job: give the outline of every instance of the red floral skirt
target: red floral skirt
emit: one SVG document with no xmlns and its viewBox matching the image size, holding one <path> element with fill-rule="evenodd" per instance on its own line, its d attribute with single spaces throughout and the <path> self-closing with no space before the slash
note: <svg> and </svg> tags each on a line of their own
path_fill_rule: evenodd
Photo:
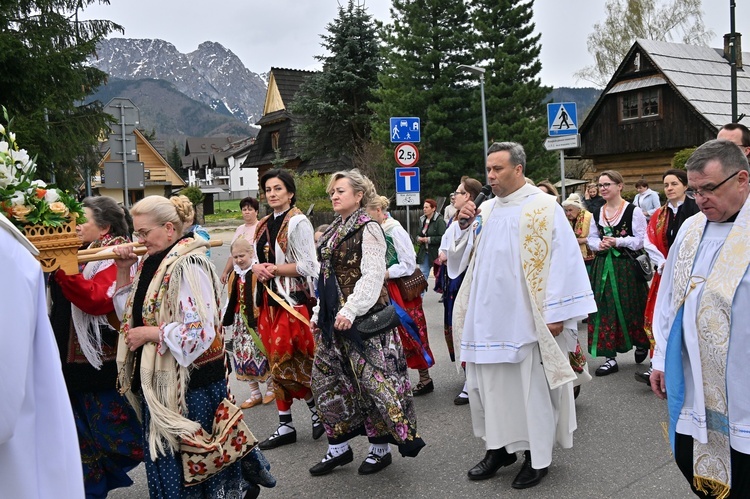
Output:
<svg viewBox="0 0 750 499">
<path fill-rule="evenodd" d="M 266 350 L 270 371 L 274 381 L 276 395 L 283 400 L 301 399 L 307 397 L 310 391 L 312 364 L 315 350 L 314 341 L 309 326 L 299 320 L 281 306 L 268 305 L 266 296 L 264 302 L 260 308 L 257 323 L 259 335 Z M 295 311 L 309 320 L 309 311 L 305 305 L 294 306 Z"/>
</svg>

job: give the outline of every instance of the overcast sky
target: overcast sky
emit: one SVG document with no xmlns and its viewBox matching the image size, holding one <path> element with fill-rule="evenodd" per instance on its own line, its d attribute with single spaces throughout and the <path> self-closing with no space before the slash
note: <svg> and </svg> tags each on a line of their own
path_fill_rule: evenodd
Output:
<svg viewBox="0 0 750 499">
<path fill-rule="evenodd" d="M 216 41 L 235 53 L 252 72 L 267 72 L 272 66 L 300 69 L 314 69 L 318 67 L 314 56 L 322 54 L 319 34 L 326 32 L 326 25 L 336 17 L 338 4 L 336 0 L 159 0 L 111 0 L 111 5 L 93 5 L 84 12 L 88 18 L 110 19 L 124 26 L 126 38 L 160 38 L 173 44 L 183 53 L 192 52 L 203 41 Z M 595 23 L 604 20 L 604 0 L 535 0 L 534 19 L 537 31 L 542 33 L 542 84 L 554 86 L 589 86 L 585 81 L 576 82 L 572 73 L 593 62 L 586 45 L 586 38 Z M 706 26 L 716 33 L 711 47 L 723 47 L 723 34 L 729 32 L 729 0 L 703 0 Z M 736 8 L 736 30 L 745 34 L 744 52 L 750 52 L 750 2 L 739 1 Z M 389 19 L 390 0 L 366 0 L 367 11 L 376 18 L 385 21 Z"/>
</svg>

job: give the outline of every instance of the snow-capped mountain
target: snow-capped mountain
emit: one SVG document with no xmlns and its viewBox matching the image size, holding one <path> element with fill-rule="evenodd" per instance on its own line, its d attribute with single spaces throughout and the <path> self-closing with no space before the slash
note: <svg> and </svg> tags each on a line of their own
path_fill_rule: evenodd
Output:
<svg viewBox="0 0 750 499">
<path fill-rule="evenodd" d="M 139 80 L 149 78 L 165 80 L 173 84 L 179 91 L 196 100 L 206 104 L 219 113 L 235 117 L 244 123 L 252 125 L 261 118 L 267 84 L 263 77 L 248 70 L 235 54 L 217 42 L 204 42 L 195 51 L 184 55 L 171 43 L 157 39 L 110 38 L 101 42 L 97 49 L 97 57 L 90 60 L 91 64 L 115 78 L 127 80 Z"/>
</svg>

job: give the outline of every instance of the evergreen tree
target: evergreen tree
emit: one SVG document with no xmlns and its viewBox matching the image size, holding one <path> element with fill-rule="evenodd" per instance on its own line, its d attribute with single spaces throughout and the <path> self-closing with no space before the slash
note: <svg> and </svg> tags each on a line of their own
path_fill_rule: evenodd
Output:
<svg viewBox="0 0 750 499">
<path fill-rule="evenodd" d="M 81 159 L 89 156 L 109 118 L 102 110 L 102 103 L 80 104 L 89 93 L 106 81 L 106 74 L 86 64 L 87 58 L 95 52 L 96 43 L 115 30 L 122 31 L 122 27 L 107 20 L 80 21 L 77 14 L 94 2 L 109 4 L 108 0 L 30 0 L 21 2 L 0 2 L 0 98 L 14 120 L 14 127 L 20 144 L 37 157 L 39 176 L 49 181 L 54 174 L 60 187 L 75 187 L 80 181 L 77 166 Z"/>
<path fill-rule="evenodd" d="M 512 141 L 522 144 L 527 154 L 527 166 L 526 175 L 537 180 L 544 178 L 560 178 L 555 154 L 544 150 L 543 142 L 547 135 L 546 98 L 552 89 L 541 85 L 539 74 L 541 70 L 539 34 L 534 35 L 533 12 L 533 0 L 471 0 L 472 19 L 477 39 L 474 49 L 473 60 L 482 61 L 485 69 L 485 88 L 489 143 L 496 141 Z M 472 116 L 481 116 L 478 96 L 473 101 Z M 472 140 L 483 141 L 474 134 Z M 481 129 L 481 122 L 476 122 Z"/>
<path fill-rule="evenodd" d="M 188 176 L 188 172 L 186 168 L 183 167 L 182 161 L 182 157 L 180 153 L 180 150 L 176 142 L 172 142 L 172 146 L 167 155 L 167 161 L 172 168 L 184 179 L 187 180 Z"/>
<path fill-rule="evenodd" d="M 462 175 L 471 175 L 477 178 L 484 178 L 484 164 L 482 148 L 472 148 L 474 138 L 481 137 L 481 124 L 478 131 L 472 128 L 470 116 L 473 96 L 465 78 L 456 67 L 461 64 L 472 64 L 467 48 L 471 46 L 472 36 L 468 9 L 464 1 L 448 0 L 393 0 L 391 11 L 392 23 L 382 27 L 385 63 L 379 78 L 382 87 L 375 93 L 380 102 L 373 105 L 377 115 L 373 128 L 379 141 L 387 145 L 386 149 L 392 152 L 394 144 L 390 144 L 389 116 L 412 116 L 421 118 L 421 141 L 418 145 L 422 180 L 422 198 L 446 195 L 458 184 Z M 387 159 L 383 167 L 393 169 L 393 159 Z"/>
<path fill-rule="evenodd" d="M 298 120 L 296 127 L 299 134 L 295 144 L 301 149 L 303 158 L 348 156 L 356 165 L 370 139 L 372 112 L 368 106 L 373 99 L 373 90 L 376 85 L 380 61 L 379 49 L 375 24 L 363 5 L 356 4 L 350 0 L 346 7 L 340 6 L 337 18 L 327 26 L 328 34 L 321 35 L 323 47 L 329 54 L 316 57 L 324 66 L 323 71 L 309 77 L 301 87 L 291 106 L 291 111 Z"/>
</svg>

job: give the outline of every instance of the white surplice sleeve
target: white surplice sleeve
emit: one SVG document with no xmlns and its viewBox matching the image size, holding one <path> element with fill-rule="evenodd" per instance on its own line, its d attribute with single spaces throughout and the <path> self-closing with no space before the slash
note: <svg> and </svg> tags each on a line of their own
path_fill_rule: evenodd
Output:
<svg viewBox="0 0 750 499">
<path fill-rule="evenodd" d="M 416 254 L 413 245 L 409 236 L 405 229 L 399 225 L 392 228 L 391 235 L 398 259 L 398 263 L 393 265 L 387 269 L 390 279 L 395 278 L 409 276 L 416 270 Z"/>
<path fill-rule="evenodd" d="M 216 336 L 214 320 L 217 305 L 214 301 L 214 292 L 211 280 L 204 270 L 198 266 L 188 269 L 198 281 L 200 289 L 200 296 L 192 295 L 187 279 L 183 277 L 180 286 L 179 298 L 180 302 L 178 316 L 182 320 L 161 325 L 161 339 L 158 350 L 162 355 L 169 349 L 177 362 L 183 367 L 187 367 L 191 364 L 210 347 Z M 196 300 L 202 300 L 202 304 L 206 316 L 201 316 Z"/>
<path fill-rule="evenodd" d="M 362 242 L 361 277 L 356 283 L 352 292 L 347 299 L 345 304 L 339 312 L 343 316 L 352 321 L 357 317 L 366 313 L 379 299 L 384 280 L 386 269 L 385 265 L 386 243 L 382 229 L 376 223 L 367 223 L 363 229 Z"/>
<path fill-rule="evenodd" d="M 666 260 L 666 258 L 650 239 L 647 233 L 644 239 L 644 248 L 648 254 L 651 261 L 654 266 L 661 272 L 661 267 Z"/>
<path fill-rule="evenodd" d="M 314 240 L 314 230 L 309 220 L 303 215 L 296 215 L 302 218 L 289 233 L 288 249 L 289 257 L 289 261 L 296 263 L 296 269 L 299 275 L 310 278 L 317 278 L 320 271 L 320 265 L 317 258 Z"/>
</svg>

